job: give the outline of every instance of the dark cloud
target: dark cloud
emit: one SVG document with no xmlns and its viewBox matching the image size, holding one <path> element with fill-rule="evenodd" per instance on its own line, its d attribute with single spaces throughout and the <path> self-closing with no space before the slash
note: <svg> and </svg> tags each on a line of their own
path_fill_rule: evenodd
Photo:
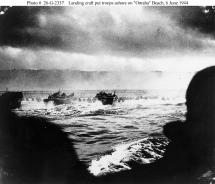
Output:
<svg viewBox="0 0 215 184">
<path fill-rule="evenodd" d="M 148 7 L 144 8 L 140 7 L 132 8 L 106 8 L 102 7 L 96 8 L 82 8 L 60 7 L 12 7 L 4 14 L 0 16 L 0 46 L 22 47 L 30 49 L 34 48 L 41 49 L 63 50 L 67 52 L 73 53 L 96 54 L 101 53 L 118 55 L 141 56 L 150 55 L 153 51 L 153 56 L 160 52 L 167 50 L 177 51 L 198 50 L 204 49 L 211 46 L 210 39 L 203 33 L 212 33 L 213 25 L 202 26 L 207 23 L 212 21 L 211 11 L 205 13 L 201 7 Z"/>
<path fill-rule="evenodd" d="M 18 47 L 16 46 L 26 47 L 31 46 L 29 47 L 40 46 L 46 46 L 48 45 L 52 47 L 56 47 L 54 46 L 62 44 L 60 39 L 59 39 L 58 35 L 53 35 L 50 37 L 46 35 L 41 34 L 41 30 L 38 17 L 39 14 L 45 11 L 47 13 L 51 13 L 53 8 L 45 7 L 12 7 L 7 10 L 9 11 L 5 12 L 5 14 L 0 16 L 0 45 L 7 46 L 13 46 Z M 57 10 L 56 8 L 55 11 Z"/>
<path fill-rule="evenodd" d="M 185 29 L 192 29 L 199 32 L 206 34 L 210 34 L 214 36 L 215 36 L 215 7 L 211 6 L 202 7 L 200 6 L 187 6 L 183 7 L 160 7 L 156 9 L 158 9 L 162 12 L 166 14 L 168 15 L 166 16 L 171 16 L 178 24 L 180 26 Z"/>
<path fill-rule="evenodd" d="M 213 9 L 213 7 L 183 7 L 185 8 L 181 8 L 181 12 L 180 23 L 182 25 L 186 28 L 187 27 L 194 29 L 196 29 L 202 33 L 211 34 L 214 36 L 215 36 L 215 12 Z"/>
<path fill-rule="evenodd" d="M 5 46 L 22 47 L 38 49 L 44 48 L 48 48 L 62 50 L 67 50 L 75 52 L 87 52 L 90 48 L 87 43 L 93 41 L 88 36 L 87 30 L 82 30 L 82 28 L 76 23 L 79 22 L 72 17 L 68 17 L 64 12 L 65 8 L 63 7 L 11 7 L 5 14 L 0 16 L 0 45 Z M 74 10 L 70 7 L 70 11 Z"/>
</svg>

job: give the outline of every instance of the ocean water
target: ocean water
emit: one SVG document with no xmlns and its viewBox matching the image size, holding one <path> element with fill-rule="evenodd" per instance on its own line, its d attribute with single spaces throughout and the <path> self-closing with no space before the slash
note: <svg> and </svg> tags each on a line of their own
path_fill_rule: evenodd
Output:
<svg viewBox="0 0 215 184">
<path fill-rule="evenodd" d="M 95 175 L 100 175 L 112 172 L 118 172 L 122 170 L 131 169 L 129 165 L 130 161 L 144 164 L 149 163 L 161 158 L 169 141 L 162 133 L 162 127 L 168 122 L 185 119 L 186 110 L 185 101 L 185 91 L 181 90 L 116 90 L 117 96 L 126 99 L 122 102 L 117 102 L 112 105 L 103 106 L 101 102 L 93 99 L 98 91 L 94 90 L 86 90 L 84 91 L 74 91 L 75 97 L 70 104 L 56 105 L 52 102 L 46 103 L 42 102 L 51 92 L 24 92 L 24 98 L 22 102 L 21 108 L 16 110 L 16 113 L 20 115 L 29 115 L 45 117 L 54 123 L 59 124 L 65 131 L 69 133 L 69 137 L 72 139 L 78 155 L 81 160 L 86 163 L 90 172 Z"/>
</svg>

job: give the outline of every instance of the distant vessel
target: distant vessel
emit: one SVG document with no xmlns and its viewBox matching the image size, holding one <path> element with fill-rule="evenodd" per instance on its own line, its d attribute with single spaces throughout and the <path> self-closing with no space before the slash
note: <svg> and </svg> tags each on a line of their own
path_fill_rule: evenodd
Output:
<svg viewBox="0 0 215 184">
<path fill-rule="evenodd" d="M 101 101 L 103 105 L 111 105 L 115 102 L 116 102 L 118 98 L 116 94 L 115 95 L 115 91 L 112 95 L 112 93 L 107 93 L 103 91 L 100 91 L 100 92 L 96 94 L 95 98 L 96 98 L 100 101 Z"/>
<path fill-rule="evenodd" d="M 1 95 L 0 98 L 1 103 L 3 103 L 6 109 L 7 108 L 12 109 L 19 108 L 21 106 L 21 102 L 23 98 L 23 93 L 21 92 L 11 91 L 7 91 L 6 89 L 6 92 Z"/>
<path fill-rule="evenodd" d="M 74 97 L 74 93 L 69 94 L 71 95 L 65 95 L 67 94 L 63 93 L 59 90 L 59 91 L 49 95 L 47 99 L 44 99 L 44 102 L 54 101 L 53 102 L 58 105 L 60 104 L 64 104 L 71 103 L 71 99 Z"/>
</svg>

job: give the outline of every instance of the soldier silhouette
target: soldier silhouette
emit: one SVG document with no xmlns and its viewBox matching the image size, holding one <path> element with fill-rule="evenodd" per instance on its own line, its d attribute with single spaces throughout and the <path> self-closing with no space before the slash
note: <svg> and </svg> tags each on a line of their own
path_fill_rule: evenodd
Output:
<svg viewBox="0 0 215 184">
<path fill-rule="evenodd" d="M 131 170 L 99 177 L 93 177 L 89 175 L 85 166 L 79 161 L 72 143 L 65 132 L 62 131 L 60 127 L 42 118 L 28 117 L 19 117 L 10 110 L 17 107 L 19 103 L 12 103 L 17 105 L 11 105 L 10 97 L 0 97 L 0 177 L 1 183 L 7 184 L 50 183 L 58 184 L 77 183 L 158 183 L 199 183 L 198 178 L 205 172 L 209 170 L 213 171 L 214 167 L 215 127 L 215 67 L 210 67 L 200 71 L 194 76 L 189 85 L 186 94 L 186 102 L 187 108 L 186 121 L 182 122 L 178 121 L 169 123 L 164 126 L 163 132 L 171 141 L 167 147 L 164 157 L 153 163 L 143 165 L 137 164 L 133 164 Z"/>
<path fill-rule="evenodd" d="M 33 117 L 21 117 L 15 114 L 12 110 L 20 106 L 20 99 L 22 98 L 22 94 L 18 92 L 7 92 L 0 97 L 0 183 L 7 184 L 35 184 L 39 183 L 50 184 L 65 184 L 73 182 L 74 183 L 83 183 L 83 176 L 85 179 L 89 176 L 85 166 L 80 162 L 76 154 L 72 141 L 68 137 L 67 133 L 63 132 L 59 126 L 43 118 Z"/>
<path fill-rule="evenodd" d="M 209 170 L 214 172 L 215 160 L 215 155 L 214 151 L 215 143 L 215 67 L 213 66 L 197 72 L 191 81 L 186 92 L 186 104 L 187 108 L 186 121 L 182 122 L 181 121 L 171 122 L 167 124 L 163 127 L 163 132 L 166 136 L 171 141 L 167 147 L 163 157 L 155 162 L 150 164 L 146 164 L 142 165 L 138 164 L 132 164 L 132 168 L 131 170 L 113 174 L 99 178 L 100 182 L 121 183 L 172 183 L 185 183 L 183 184 L 192 183 L 200 183 L 202 182 L 198 179 L 201 175 Z"/>
</svg>

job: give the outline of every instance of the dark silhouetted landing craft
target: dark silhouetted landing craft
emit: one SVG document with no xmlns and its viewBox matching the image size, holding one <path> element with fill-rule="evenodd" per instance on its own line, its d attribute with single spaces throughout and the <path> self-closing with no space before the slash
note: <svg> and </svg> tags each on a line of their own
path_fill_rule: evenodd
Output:
<svg viewBox="0 0 215 184">
<path fill-rule="evenodd" d="M 115 91 L 112 95 L 112 93 L 107 93 L 103 91 L 102 91 L 98 93 L 97 93 L 95 97 L 96 98 L 100 101 L 101 101 L 103 105 L 111 105 L 115 102 L 116 102 L 118 98 L 116 94 L 115 95 Z"/>
<path fill-rule="evenodd" d="M 72 98 L 74 97 L 74 93 L 69 94 L 71 95 L 65 95 L 67 94 L 63 93 L 59 90 L 59 91 L 50 95 L 49 95 L 47 99 L 44 99 L 44 103 L 45 102 L 53 101 L 56 105 L 62 104 L 66 104 L 71 103 Z"/>
</svg>

